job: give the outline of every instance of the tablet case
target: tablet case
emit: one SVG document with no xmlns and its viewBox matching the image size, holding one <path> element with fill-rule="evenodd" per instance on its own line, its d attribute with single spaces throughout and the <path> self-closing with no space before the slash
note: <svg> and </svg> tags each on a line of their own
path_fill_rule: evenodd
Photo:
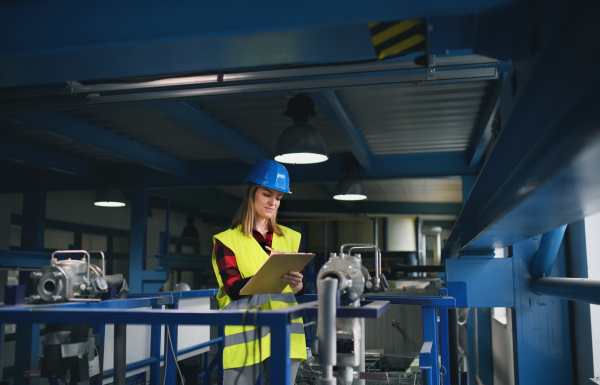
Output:
<svg viewBox="0 0 600 385">
<path fill-rule="evenodd" d="M 291 271 L 301 271 L 314 257 L 315 253 L 285 253 L 283 254 L 272 254 L 258 271 L 247 283 L 240 292 L 241 295 L 268 294 L 272 294 L 281 293 L 287 285 L 285 282 L 281 281 L 281 277 Z"/>
</svg>

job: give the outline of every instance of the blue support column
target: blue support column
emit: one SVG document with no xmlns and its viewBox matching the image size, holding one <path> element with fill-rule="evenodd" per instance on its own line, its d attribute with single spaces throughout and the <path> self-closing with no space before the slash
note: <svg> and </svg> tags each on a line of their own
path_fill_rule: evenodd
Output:
<svg viewBox="0 0 600 385">
<path fill-rule="evenodd" d="M 98 353 L 99 365 L 99 374 L 92 379 L 90 379 L 90 385 L 102 385 L 102 376 L 104 372 L 104 363 L 103 359 L 104 359 L 105 334 L 105 330 L 106 324 L 94 324 L 93 327 L 93 334 L 99 335 L 99 345 L 97 355 Z"/>
<path fill-rule="evenodd" d="M 23 250 L 43 252 L 44 248 L 45 211 L 46 211 L 46 192 L 28 192 L 24 193 L 23 202 L 23 221 L 21 235 L 21 246 Z"/>
<path fill-rule="evenodd" d="M 441 364 L 444 368 L 442 370 L 443 377 L 442 378 L 442 385 L 450 385 L 450 358 L 449 341 L 448 308 L 441 307 L 439 308 L 440 326 L 440 342 Z"/>
<path fill-rule="evenodd" d="M 160 383 L 161 359 L 160 361 L 161 330 L 162 329 L 160 324 L 152 324 L 151 327 L 150 357 L 156 358 L 155 363 L 150 365 L 150 385 L 159 385 Z M 152 306 L 153 310 L 159 311 L 162 309 L 162 305 Z"/>
<path fill-rule="evenodd" d="M 432 342 L 431 355 L 431 364 L 432 384 L 439 385 L 439 376 L 438 347 L 438 328 L 436 308 L 424 306 L 422 309 L 423 327 L 423 342 Z M 425 383 L 425 377 L 423 382 Z"/>
<path fill-rule="evenodd" d="M 282 316 L 277 324 L 270 326 L 271 336 L 271 360 L 270 371 L 271 369 L 270 380 L 272 384 L 283 384 L 290 385 L 291 368 L 290 349 L 290 327 L 285 316 Z"/>
<path fill-rule="evenodd" d="M 165 327 L 164 347 L 165 367 L 166 372 L 165 377 L 165 385 L 176 385 L 178 373 L 176 368 L 177 362 L 177 358 L 176 354 L 177 350 L 178 324 L 167 324 Z M 165 306 L 169 309 L 178 309 L 178 298 L 174 298 L 175 303 Z"/>
<path fill-rule="evenodd" d="M 146 253 L 147 219 L 148 195 L 147 189 L 136 189 L 132 191 L 131 214 L 130 247 L 129 274 L 129 285 L 131 293 L 141 293 L 143 289 L 142 283 L 143 279 L 144 260 Z"/>
<path fill-rule="evenodd" d="M 515 293 L 515 309 L 512 313 L 513 317 L 513 339 L 515 367 L 515 384 L 520 385 L 538 383 L 568 384 L 573 382 L 573 374 L 571 358 L 571 342 L 569 326 L 569 315 L 567 301 L 559 298 L 548 296 L 539 296 L 532 291 L 530 285 L 532 279 L 531 270 L 538 248 L 539 237 L 534 237 L 513 245 L 513 270 Z M 564 243 L 559 250 L 557 260 L 551 275 L 556 277 L 565 276 Z"/>
<path fill-rule="evenodd" d="M 21 241 L 21 245 L 23 250 L 40 252 L 44 250 L 44 237 L 46 202 L 46 193 L 40 192 L 24 193 L 23 208 L 23 220 Z M 40 339 L 40 325 L 36 324 L 23 323 L 17 325 L 15 357 L 15 366 L 14 385 L 37 385 L 37 379 L 27 379 L 23 378 L 23 372 L 27 370 L 38 370 L 38 362 Z M 28 272 L 22 272 L 19 277 L 19 284 L 28 284 L 30 280 Z"/>
<path fill-rule="evenodd" d="M 533 271 L 533 275 L 540 277 L 544 277 L 551 273 L 559 249 L 562 242 L 567 225 L 564 225 L 553 230 L 543 234 L 541 240 L 539 248 L 534 262 Z"/>
<path fill-rule="evenodd" d="M 463 204 L 465 203 L 472 189 L 477 178 L 476 176 L 462 176 L 462 186 L 463 200 Z"/>
</svg>

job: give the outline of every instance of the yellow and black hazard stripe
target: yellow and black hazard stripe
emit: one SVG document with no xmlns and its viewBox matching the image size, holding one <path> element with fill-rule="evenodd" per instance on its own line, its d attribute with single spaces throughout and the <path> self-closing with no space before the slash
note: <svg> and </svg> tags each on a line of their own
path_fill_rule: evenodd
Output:
<svg viewBox="0 0 600 385">
<path fill-rule="evenodd" d="M 426 37 L 426 24 L 424 20 L 419 19 L 417 20 L 409 20 L 375 23 L 369 24 L 373 45 L 379 60 L 383 59 L 385 56 L 402 53 L 406 54 L 414 52 L 425 51 L 426 47 L 425 43 Z"/>
</svg>

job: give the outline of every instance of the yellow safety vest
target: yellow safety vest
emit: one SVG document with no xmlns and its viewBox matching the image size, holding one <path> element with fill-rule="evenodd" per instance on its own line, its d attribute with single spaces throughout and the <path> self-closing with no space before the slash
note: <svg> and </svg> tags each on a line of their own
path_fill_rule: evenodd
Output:
<svg viewBox="0 0 600 385">
<path fill-rule="evenodd" d="M 259 334 L 253 326 L 230 325 L 225 327 L 225 335 L 223 357 L 223 369 L 236 368 L 256 364 L 269 357 L 271 344 L 269 327 L 261 327 Z M 242 232 L 241 225 L 234 229 L 228 230 L 214 236 L 213 241 L 218 240 L 234 252 L 242 279 L 253 276 L 266 261 L 268 256 L 253 236 L 248 237 Z M 220 287 L 217 298 L 221 310 L 237 310 L 244 311 L 257 308 L 263 310 L 278 309 L 298 305 L 293 292 L 288 285 L 281 294 L 267 294 L 246 296 L 236 301 L 232 301 L 225 291 L 216 262 L 216 257 L 213 246 L 212 264 Z M 292 321 L 290 339 L 290 358 L 303 360 L 307 358 L 303 323 L 301 317 Z M 284 233 L 284 237 L 273 233 L 272 249 L 288 252 L 294 252 L 298 251 L 301 235 L 297 232 L 286 227 L 280 226 Z M 256 310 L 250 310 L 247 314 L 248 321 L 252 320 L 255 315 Z"/>
</svg>

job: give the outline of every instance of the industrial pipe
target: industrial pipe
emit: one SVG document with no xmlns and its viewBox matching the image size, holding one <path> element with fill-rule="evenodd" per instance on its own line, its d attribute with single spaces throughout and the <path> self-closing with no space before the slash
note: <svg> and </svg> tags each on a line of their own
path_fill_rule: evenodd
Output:
<svg viewBox="0 0 600 385">
<path fill-rule="evenodd" d="M 127 324 L 114 324 L 114 370 L 113 377 L 114 375 L 113 384 L 116 385 L 126 385 L 126 330 Z"/>
<path fill-rule="evenodd" d="M 323 372 L 323 376 L 318 382 L 323 385 L 336 385 L 336 380 L 333 376 L 333 366 L 337 364 L 336 323 L 337 297 L 338 282 L 336 278 L 327 277 L 317 282 L 318 294 L 318 327 L 319 349 L 319 361 Z"/>
<path fill-rule="evenodd" d="M 562 242 L 567 225 L 565 225 L 543 234 L 534 263 L 533 274 L 538 277 L 546 277 L 551 273 L 558 251 Z"/>
<path fill-rule="evenodd" d="M 540 295 L 548 295 L 570 300 L 583 302 L 600 305 L 600 280 L 577 278 L 537 278 L 532 281 L 531 287 L 534 292 Z"/>
</svg>

